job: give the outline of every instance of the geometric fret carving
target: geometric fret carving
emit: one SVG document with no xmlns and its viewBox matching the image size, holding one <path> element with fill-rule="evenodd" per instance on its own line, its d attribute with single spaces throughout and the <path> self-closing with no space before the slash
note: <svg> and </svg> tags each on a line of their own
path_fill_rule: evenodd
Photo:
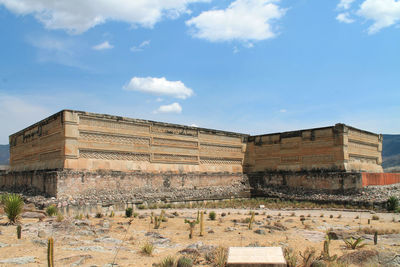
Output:
<svg viewBox="0 0 400 267">
<path fill-rule="evenodd" d="M 104 143 L 110 143 L 129 144 L 140 144 L 149 145 L 149 138 L 143 137 L 124 135 L 111 134 L 80 131 L 79 135 L 80 139 L 85 140 Z"/>
<path fill-rule="evenodd" d="M 91 118 L 80 116 L 79 125 L 84 125 L 96 127 L 102 127 L 110 129 L 123 129 L 142 132 L 149 132 L 149 126 L 137 124 L 129 122 L 121 121 L 116 122 L 102 119 L 92 118 Z"/>
<path fill-rule="evenodd" d="M 207 143 L 201 143 L 200 148 L 200 150 L 208 151 L 223 152 L 237 152 L 241 153 L 242 151 L 242 147 L 240 146 L 235 146 L 223 145 Z"/>
<path fill-rule="evenodd" d="M 152 146 L 153 145 L 161 145 L 177 147 L 188 147 L 197 148 L 198 144 L 197 142 L 193 141 L 180 140 L 172 139 L 157 138 L 153 138 Z"/>
<path fill-rule="evenodd" d="M 164 133 L 178 135 L 193 136 L 197 136 L 199 131 L 190 129 L 184 128 L 178 128 L 171 126 L 172 127 L 166 126 L 154 126 L 153 124 L 151 131 L 155 133 Z"/>
<path fill-rule="evenodd" d="M 141 161 L 148 161 L 150 160 L 150 156 L 149 154 L 141 153 L 123 152 L 119 151 L 108 151 L 86 150 L 79 150 L 79 157 L 82 158 L 102 159 L 107 160 L 120 160 Z"/>
<path fill-rule="evenodd" d="M 297 142 L 290 142 L 288 143 L 281 143 L 280 147 L 282 150 L 289 149 L 298 149 L 299 147 L 299 143 Z"/>
<path fill-rule="evenodd" d="M 198 164 L 198 158 L 197 156 L 185 155 L 180 155 L 166 154 L 154 153 L 153 156 L 153 160 L 159 162 L 172 163 L 170 162 L 176 163 L 174 162 L 186 163 L 188 162 Z"/>
<path fill-rule="evenodd" d="M 221 165 L 226 164 L 233 165 L 237 164 L 241 165 L 242 163 L 242 159 L 238 159 L 222 158 L 216 158 L 202 157 L 200 158 L 200 162 L 201 164 L 214 165 Z"/>
</svg>

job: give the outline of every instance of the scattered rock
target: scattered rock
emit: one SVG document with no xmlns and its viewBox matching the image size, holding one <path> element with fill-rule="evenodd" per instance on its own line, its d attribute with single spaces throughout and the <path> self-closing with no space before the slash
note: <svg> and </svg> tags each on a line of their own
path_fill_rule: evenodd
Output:
<svg viewBox="0 0 400 267">
<path fill-rule="evenodd" d="M 13 264 L 20 265 L 24 264 L 33 263 L 35 262 L 35 257 L 31 256 L 24 256 L 26 257 L 22 257 L 12 258 L 0 260 L 0 263 L 9 264 Z"/>
<path fill-rule="evenodd" d="M 25 212 L 21 214 L 21 217 L 24 218 L 31 218 L 44 219 L 46 217 L 43 213 L 28 211 L 30 212 Z"/>
<path fill-rule="evenodd" d="M 39 246 L 44 247 L 48 246 L 47 245 L 47 241 L 42 239 L 35 239 L 31 241 L 33 242 L 32 243 Z"/>
<path fill-rule="evenodd" d="M 6 247 L 10 245 L 5 243 L 0 242 L 0 248 Z"/>
<path fill-rule="evenodd" d="M 65 248 L 65 250 L 80 251 L 91 251 L 102 252 L 106 251 L 104 247 L 100 246 L 80 246 L 82 247 L 70 248 Z"/>
<path fill-rule="evenodd" d="M 38 233 L 38 237 L 41 238 L 45 238 L 47 235 L 45 231 L 43 230 L 39 230 Z"/>
<path fill-rule="evenodd" d="M 122 243 L 122 240 L 117 239 L 109 237 L 110 236 L 105 236 L 107 237 L 101 237 L 93 240 L 94 242 L 109 243 L 113 243 L 118 244 Z"/>
<path fill-rule="evenodd" d="M 262 235 L 266 235 L 266 232 L 265 231 L 261 229 L 258 229 L 254 231 L 254 233 Z"/>
<path fill-rule="evenodd" d="M 61 264 L 63 265 L 70 264 L 71 267 L 75 266 L 79 266 L 83 264 L 84 264 L 87 259 L 91 259 L 93 257 L 90 255 L 74 255 L 76 256 L 72 256 L 60 259 L 59 262 L 63 263 Z"/>
<path fill-rule="evenodd" d="M 349 264 L 361 265 L 378 263 L 378 252 L 374 250 L 361 250 L 345 254 L 338 258 L 338 261 L 343 262 Z"/>
<path fill-rule="evenodd" d="M 237 230 L 236 228 L 232 227 L 227 227 L 226 229 L 225 227 L 225 232 L 231 232 Z"/>
<path fill-rule="evenodd" d="M 90 225 L 90 221 L 88 220 L 74 220 L 73 223 L 77 226 L 88 226 Z"/>
</svg>

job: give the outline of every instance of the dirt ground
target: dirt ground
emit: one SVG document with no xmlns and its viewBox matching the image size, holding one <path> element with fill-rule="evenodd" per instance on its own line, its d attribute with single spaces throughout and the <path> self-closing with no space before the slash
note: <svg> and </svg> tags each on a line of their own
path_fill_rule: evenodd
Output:
<svg viewBox="0 0 400 267">
<path fill-rule="evenodd" d="M 208 245 L 225 247 L 234 246 L 270 246 L 291 247 L 296 251 L 303 251 L 308 247 L 314 247 L 320 255 L 327 231 L 334 231 L 340 239 L 330 241 L 330 254 L 340 256 L 354 251 L 346 248 L 342 239 L 346 236 L 363 236 L 367 245 L 359 250 L 373 250 L 389 252 L 393 255 L 400 254 L 400 214 L 342 211 L 314 210 L 278 210 L 260 209 L 256 210 L 255 220 L 251 231 L 244 221 L 250 217 L 248 209 L 207 209 L 205 217 L 205 236 L 199 236 L 199 224 L 195 229 L 193 239 L 189 239 L 189 225 L 184 223 L 184 219 L 197 219 L 197 209 L 167 209 L 166 213 L 168 221 L 161 223 L 160 229 L 153 229 L 155 225 L 150 223 L 150 213 L 160 214 L 161 210 L 137 210 L 138 218 L 126 218 L 121 212 L 112 217 L 82 219 L 66 218 L 61 222 L 57 222 L 56 217 L 47 217 L 41 221 L 36 218 L 21 218 L 22 239 L 18 240 L 15 225 L 7 225 L 6 215 L 0 215 L 0 266 L 14 266 L 14 263 L 5 263 L 6 260 L 22 257 L 23 266 L 47 266 L 47 237 L 54 237 L 54 250 L 55 266 L 110 266 L 114 262 L 120 266 L 150 266 L 154 263 L 158 263 L 166 256 L 180 256 L 180 251 L 188 247 L 198 249 L 210 249 Z M 153 243 L 155 249 L 150 257 L 141 252 L 142 246 L 148 242 Z M 384 233 L 379 235 L 378 245 L 374 246 L 372 231 L 359 231 L 365 228 L 375 229 Z M 215 222 L 208 218 L 209 212 L 214 210 L 217 214 Z M 201 266 L 214 266 L 204 260 L 199 260 Z M 378 221 L 371 219 L 374 215 L 379 217 Z M 176 211 L 178 216 L 171 215 Z"/>
</svg>

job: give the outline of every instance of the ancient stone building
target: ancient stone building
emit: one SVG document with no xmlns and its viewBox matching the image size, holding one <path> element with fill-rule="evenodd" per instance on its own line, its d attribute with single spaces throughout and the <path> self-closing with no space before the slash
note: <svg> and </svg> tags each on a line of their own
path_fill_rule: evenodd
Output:
<svg viewBox="0 0 400 267">
<path fill-rule="evenodd" d="M 0 176 L 0 187 L 26 188 L 60 198 L 64 197 L 130 199 L 145 199 L 150 197 L 161 199 L 204 199 L 249 196 L 250 186 L 254 187 L 274 185 L 301 186 L 314 188 L 337 189 L 358 188 L 363 185 L 361 172 L 382 173 L 381 160 L 382 136 L 341 124 L 329 127 L 257 136 L 143 120 L 68 110 L 64 110 L 10 136 L 10 170 Z"/>
</svg>

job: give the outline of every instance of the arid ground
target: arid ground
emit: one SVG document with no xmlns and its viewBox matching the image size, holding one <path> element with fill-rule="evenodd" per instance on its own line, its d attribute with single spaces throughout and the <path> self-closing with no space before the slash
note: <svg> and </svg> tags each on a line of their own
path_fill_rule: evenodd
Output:
<svg viewBox="0 0 400 267">
<path fill-rule="evenodd" d="M 28 213 L 20 221 L 22 228 L 22 238 L 17 240 L 16 225 L 8 225 L 5 214 L 0 214 L 0 266 L 15 266 L 13 262 L 22 263 L 26 266 L 47 266 L 47 237 L 53 237 L 55 266 L 111 266 L 113 262 L 121 266 L 150 266 L 161 261 L 166 256 L 180 257 L 186 252 L 188 256 L 196 259 L 197 265 L 206 266 L 213 266 L 211 255 L 214 247 L 245 246 L 276 246 L 293 248 L 298 259 L 298 265 L 301 266 L 302 259 L 298 252 L 303 252 L 309 247 L 315 248 L 318 257 L 321 253 L 327 232 L 338 239 L 330 241 L 330 256 L 336 255 L 340 257 L 355 252 L 346 258 L 354 263 L 350 266 L 400 266 L 400 242 L 400 214 L 334 210 L 281 210 L 259 209 L 255 210 L 255 219 L 251 231 L 248 226 L 250 209 L 207 209 L 204 218 L 204 236 L 199 236 L 199 225 L 195 226 L 193 239 L 189 239 L 189 225 L 183 221 L 187 219 L 196 220 L 198 209 L 166 209 L 167 222 L 162 222 L 159 229 L 153 229 L 155 225 L 150 223 L 150 214 L 159 215 L 161 210 L 157 210 L 136 210 L 137 218 L 126 218 L 124 213 L 116 213 L 114 217 L 106 216 L 102 218 L 89 217 L 81 219 L 65 217 L 62 222 L 56 217 L 46 217 L 42 219 L 25 217 L 44 217 L 37 214 Z M 350 237 L 364 237 L 364 247 L 353 250 L 346 247 L 343 238 Z M 140 250 L 147 243 L 154 244 L 153 255 L 147 255 Z M 374 246 L 373 237 L 374 231 L 378 231 L 378 244 Z M 217 212 L 216 220 L 210 220 L 208 216 L 211 211 Z"/>
</svg>

